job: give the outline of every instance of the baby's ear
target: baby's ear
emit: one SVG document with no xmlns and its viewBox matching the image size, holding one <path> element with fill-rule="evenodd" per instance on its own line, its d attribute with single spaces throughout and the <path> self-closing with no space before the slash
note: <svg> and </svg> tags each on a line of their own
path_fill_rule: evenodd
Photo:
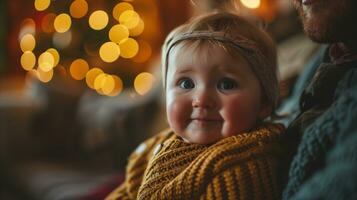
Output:
<svg viewBox="0 0 357 200">
<path fill-rule="evenodd" d="M 273 108 L 273 107 L 270 103 L 264 102 L 262 103 L 258 116 L 259 114 L 260 119 L 263 119 L 271 115 Z"/>
</svg>

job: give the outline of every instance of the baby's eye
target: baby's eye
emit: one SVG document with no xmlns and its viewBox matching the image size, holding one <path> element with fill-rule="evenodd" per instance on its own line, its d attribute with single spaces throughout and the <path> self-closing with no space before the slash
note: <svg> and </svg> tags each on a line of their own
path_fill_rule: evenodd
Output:
<svg viewBox="0 0 357 200">
<path fill-rule="evenodd" d="M 195 87 L 195 85 L 192 80 L 188 78 L 183 78 L 185 79 L 181 79 L 178 83 L 179 87 L 183 89 L 191 89 Z"/>
<path fill-rule="evenodd" d="M 238 86 L 237 82 L 229 78 L 224 78 L 218 82 L 217 87 L 220 90 L 229 90 L 237 88 Z"/>
</svg>

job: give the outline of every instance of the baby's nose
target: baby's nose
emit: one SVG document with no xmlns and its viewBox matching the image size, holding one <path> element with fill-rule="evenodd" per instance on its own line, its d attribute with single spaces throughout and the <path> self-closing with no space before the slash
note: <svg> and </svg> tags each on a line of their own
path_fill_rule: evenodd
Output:
<svg viewBox="0 0 357 200">
<path fill-rule="evenodd" d="M 204 89 L 200 90 L 202 91 L 197 91 L 192 101 L 192 105 L 193 107 L 208 108 L 213 108 L 216 104 L 215 99 L 215 95 L 211 92 L 208 91 Z"/>
</svg>

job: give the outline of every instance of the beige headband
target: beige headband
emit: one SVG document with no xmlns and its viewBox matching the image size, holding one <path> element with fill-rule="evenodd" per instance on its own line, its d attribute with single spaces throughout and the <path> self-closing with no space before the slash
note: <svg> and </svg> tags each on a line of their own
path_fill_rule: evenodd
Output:
<svg viewBox="0 0 357 200">
<path fill-rule="evenodd" d="M 260 82 L 265 94 L 269 101 L 275 106 L 277 102 L 278 94 L 278 83 L 275 66 L 270 66 L 266 61 L 265 56 L 261 53 L 259 49 L 255 43 L 241 36 L 237 36 L 233 37 L 228 34 L 223 32 L 201 31 L 194 31 L 194 32 L 178 34 L 166 42 L 166 47 L 165 57 L 163 73 L 164 79 L 164 83 L 166 86 L 166 81 L 168 65 L 169 52 L 174 46 L 182 41 L 187 40 L 212 40 L 230 44 L 237 49 L 242 56 L 247 60 L 256 76 Z"/>
</svg>

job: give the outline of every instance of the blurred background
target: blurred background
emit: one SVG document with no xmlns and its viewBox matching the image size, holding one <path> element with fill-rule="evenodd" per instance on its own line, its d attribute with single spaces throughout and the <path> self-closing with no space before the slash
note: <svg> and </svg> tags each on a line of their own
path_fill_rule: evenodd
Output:
<svg viewBox="0 0 357 200">
<path fill-rule="evenodd" d="M 102 199 L 112 190 L 123 181 L 125 166 L 128 156 L 140 142 L 167 127 L 160 73 L 160 48 L 167 34 L 175 27 L 195 16 L 215 10 L 233 10 L 247 17 L 267 30 L 277 43 L 279 60 L 279 70 L 281 81 L 281 102 L 290 95 L 293 83 L 306 64 L 312 59 L 320 47 L 304 36 L 297 15 L 290 1 L 284 0 L 107 0 L 0 0 L 0 199 L 8 200 L 23 199 L 48 200 L 61 199 Z"/>
</svg>

